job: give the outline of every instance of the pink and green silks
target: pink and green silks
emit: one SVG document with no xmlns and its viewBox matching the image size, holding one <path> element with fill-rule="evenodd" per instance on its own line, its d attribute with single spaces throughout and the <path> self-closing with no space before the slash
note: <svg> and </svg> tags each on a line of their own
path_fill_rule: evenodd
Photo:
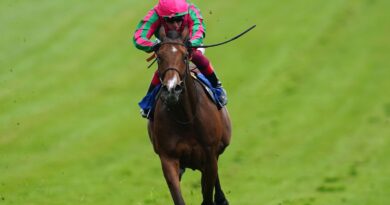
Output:
<svg viewBox="0 0 390 205">
<path fill-rule="evenodd" d="M 133 39 L 133 43 L 137 48 L 146 52 L 152 52 L 152 47 L 156 42 L 150 40 L 153 35 L 158 38 L 158 32 L 160 27 L 164 26 L 165 30 L 167 31 L 164 21 L 163 16 L 159 15 L 157 8 L 158 6 L 157 4 L 153 9 L 149 10 L 146 16 L 141 20 L 137 26 Z M 181 26 L 179 32 L 183 31 L 183 29 L 187 26 L 189 29 L 190 43 L 191 41 L 192 46 L 198 46 L 202 44 L 206 29 L 203 20 L 201 13 L 198 7 L 193 4 L 188 4 L 188 12 L 184 12 L 184 19 Z"/>
</svg>

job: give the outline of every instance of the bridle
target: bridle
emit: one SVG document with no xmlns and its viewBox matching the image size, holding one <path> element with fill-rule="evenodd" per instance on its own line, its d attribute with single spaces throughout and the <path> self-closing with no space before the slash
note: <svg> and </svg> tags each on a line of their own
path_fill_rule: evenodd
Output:
<svg viewBox="0 0 390 205">
<path fill-rule="evenodd" d="M 186 82 L 191 71 L 190 72 L 189 65 L 189 53 L 187 52 L 184 57 L 184 62 L 186 67 L 185 69 L 184 76 L 181 76 L 181 75 L 180 71 L 176 68 L 171 67 L 166 69 L 162 72 L 158 71 L 158 75 L 163 88 L 165 86 L 167 86 L 163 84 L 163 80 L 165 76 L 165 74 L 169 71 L 173 71 L 177 72 L 179 76 L 181 81 L 178 86 L 182 86 L 184 92 L 186 88 Z M 183 125 L 189 124 L 193 122 L 197 114 L 198 109 L 197 106 L 199 102 L 199 98 L 197 97 L 196 98 L 195 106 L 195 110 L 193 115 L 192 118 L 186 121 L 182 121 L 177 119 L 175 119 L 176 122 Z M 179 45 L 187 48 L 185 44 L 184 43 L 176 42 L 163 42 L 162 41 L 161 46 L 166 44 L 175 45 Z M 194 84 L 195 96 L 198 96 L 197 95 L 197 90 L 195 86 L 195 81 L 193 81 Z M 159 65 L 160 59 L 158 55 L 158 53 L 156 58 Z M 160 98 L 158 99 L 161 99 L 164 104 L 167 105 L 167 103 L 163 100 Z M 168 113 L 170 111 L 169 107 L 168 109 Z"/>
<path fill-rule="evenodd" d="M 158 71 L 158 75 L 161 83 L 162 83 L 162 86 L 167 86 L 163 84 L 163 80 L 165 76 L 165 74 L 169 71 L 173 71 L 177 72 L 181 80 L 180 84 L 182 84 L 184 85 L 188 75 L 189 71 L 189 55 L 190 54 L 186 53 L 183 60 L 185 60 L 184 61 L 186 68 L 185 73 L 184 71 L 184 76 L 181 76 L 181 75 L 180 71 L 176 68 L 168 68 L 166 69 L 162 72 Z M 169 44 L 171 45 L 175 45 L 186 46 L 182 43 L 178 42 L 162 42 L 161 45 Z M 158 54 L 156 58 L 158 63 L 159 63 L 160 59 L 160 56 L 159 58 Z"/>
</svg>

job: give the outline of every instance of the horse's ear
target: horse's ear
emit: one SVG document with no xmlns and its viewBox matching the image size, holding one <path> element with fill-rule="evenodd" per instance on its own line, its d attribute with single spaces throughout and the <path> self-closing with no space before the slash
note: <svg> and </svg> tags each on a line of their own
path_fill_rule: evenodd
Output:
<svg viewBox="0 0 390 205">
<path fill-rule="evenodd" d="M 189 31 L 188 26 L 185 26 L 181 34 L 181 38 L 184 42 L 185 41 L 189 39 Z"/>
<path fill-rule="evenodd" d="M 161 41 L 164 41 L 166 37 L 166 34 L 164 26 L 161 26 L 159 30 L 159 37 Z"/>
</svg>

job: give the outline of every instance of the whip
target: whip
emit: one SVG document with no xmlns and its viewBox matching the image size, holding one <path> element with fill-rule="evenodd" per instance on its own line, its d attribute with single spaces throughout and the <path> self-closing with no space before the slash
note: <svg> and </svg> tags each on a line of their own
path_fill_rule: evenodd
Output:
<svg viewBox="0 0 390 205">
<path fill-rule="evenodd" d="M 207 45 L 193 46 L 190 47 L 192 48 L 206 48 L 213 47 L 225 44 L 237 39 L 245 34 L 257 26 L 255 25 L 252 26 L 243 32 L 236 36 L 226 41 L 219 43 Z"/>
<path fill-rule="evenodd" d="M 206 45 L 194 46 L 190 46 L 190 48 L 207 48 L 214 47 L 228 43 L 239 38 L 257 26 L 255 25 L 252 26 L 244 31 L 238 35 L 230 39 L 223 42 L 214 44 Z M 154 58 L 153 62 L 147 67 L 150 68 L 157 60 L 155 53 L 152 53 L 154 54 L 147 59 L 148 62 L 152 60 Z"/>
</svg>

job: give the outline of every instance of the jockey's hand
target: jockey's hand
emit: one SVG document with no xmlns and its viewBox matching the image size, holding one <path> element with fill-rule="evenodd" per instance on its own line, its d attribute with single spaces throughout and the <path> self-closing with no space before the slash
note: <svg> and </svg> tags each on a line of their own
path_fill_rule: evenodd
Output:
<svg viewBox="0 0 390 205">
<path fill-rule="evenodd" d="M 191 56 L 193 50 L 192 45 L 192 44 L 189 40 L 185 40 L 184 43 L 184 44 L 187 49 L 189 56 Z"/>
<path fill-rule="evenodd" d="M 188 50 L 192 48 L 192 44 L 190 40 L 185 40 L 184 43 L 185 46 Z"/>
<path fill-rule="evenodd" d="M 155 43 L 152 47 L 152 51 L 157 52 L 159 49 L 161 45 L 161 43 Z"/>
</svg>

